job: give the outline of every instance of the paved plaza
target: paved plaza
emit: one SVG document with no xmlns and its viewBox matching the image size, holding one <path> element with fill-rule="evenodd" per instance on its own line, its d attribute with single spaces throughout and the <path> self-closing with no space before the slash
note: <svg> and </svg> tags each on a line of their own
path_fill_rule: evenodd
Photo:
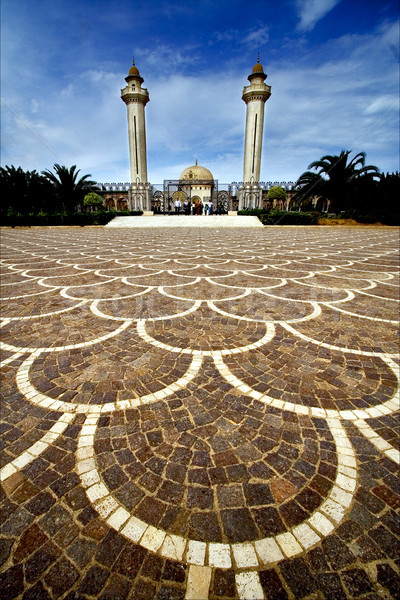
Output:
<svg viewBox="0 0 400 600">
<path fill-rule="evenodd" d="M 31 600 L 181 600 L 400 599 L 400 525 L 398 391 L 398 229 L 382 227 L 336 228 L 317 227 L 215 228 L 52 228 L 1 229 L 2 348 L 1 451 L 1 598 Z"/>
</svg>

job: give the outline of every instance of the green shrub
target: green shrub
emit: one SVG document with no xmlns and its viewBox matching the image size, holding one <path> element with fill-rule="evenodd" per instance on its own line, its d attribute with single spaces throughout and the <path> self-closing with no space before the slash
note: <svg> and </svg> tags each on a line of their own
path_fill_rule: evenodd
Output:
<svg viewBox="0 0 400 600">
<path fill-rule="evenodd" d="M 314 225 L 318 223 L 319 213 L 317 212 L 291 212 L 281 211 L 273 209 L 267 213 L 259 216 L 259 218 L 264 225 Z"/>
<path fill-rule="evenodd" d="M 251 216 L 257 216 L 271 212 L 270 211 L 270 209 L 248 209 L 246 210 L 242 210 L 238 211 L 238 215 Z"/>
</svg>

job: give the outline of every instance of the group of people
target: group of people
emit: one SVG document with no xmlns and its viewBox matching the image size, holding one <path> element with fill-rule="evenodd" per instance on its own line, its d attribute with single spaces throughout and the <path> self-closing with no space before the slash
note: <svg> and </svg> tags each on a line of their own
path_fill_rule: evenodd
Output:
<svg viewBox="0 0 400 600">
<path fill-rule="evenodd" d="M 200 200 L 197 199 L 192 206 L 190 201 L 186 199 L 183 204 L 183 210 L 185 215 L 191 215 L 191 211 L 193 215 L 211 215 L 213 207 L 211 202 L 203 204 Z M 175 214 L 178 215 L 181 211 L 182 205 L 181 201 L 178 198 L 174 203 Z"/>
</svg>

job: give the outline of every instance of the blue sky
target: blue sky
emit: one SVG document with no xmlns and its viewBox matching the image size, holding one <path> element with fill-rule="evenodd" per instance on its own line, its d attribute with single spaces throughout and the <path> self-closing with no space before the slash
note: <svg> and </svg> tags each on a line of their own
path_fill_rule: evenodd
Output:
<svg viewBox="0 0 400 600">
<path fill-rule="evenodd" d="M 266 105 L 261 177 L 264 181 L 295 181 L 311 162 L 326 154 L 337 154 L 344 149 L 367 152 L 367 163 L 377 165 L 384 173 L 399 170 L 399 18 L 397 0 L 191 0 L 170 2 L 162 0 L 2 0 L 2 133 L 1 164 L 20 166 L 26 170 L 51 168 L 55 162 L 70 166 L 74 164 L 100 182 L 128 182 L 129 166 L 126 108 L 119 96 L 134 56 L 151 98 L 146 108 L 148 175 L 152 184 L 175 178 L 197 158 L 221 183 L 242 180 L 245 108 L 240 96 L 259 54 L 273 92 Z"/>
</svg>

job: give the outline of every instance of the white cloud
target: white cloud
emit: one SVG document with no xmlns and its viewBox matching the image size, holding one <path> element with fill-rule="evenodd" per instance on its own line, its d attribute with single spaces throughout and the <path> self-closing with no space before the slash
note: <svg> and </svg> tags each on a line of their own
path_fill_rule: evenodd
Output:
<svg viewBox="0 0 400 600">
<path fill-rule="evenodd" d="M 250 45 L 254 47 L 258 45 L 261 46 L 267 43 L 269 39 L 269 26 L 261 26 L 253 31 L 249 31 L 246 36 L 242 39 L 242 43 Z"/>
<path fill-rule="evenodd" d="M 247 46 L 251 49 L 256 51 L 263 46 L 268 43 L 270 37 L 269 26 L 259 21 L 256 26 L 246 30 L 232 29 L 221 31 L 215 31 L 209 42 L 210 45 L 223 42 L 234 42 L 239 45 L 243 46 Z"/>
<path fill-rule="evenodd" d="M 307 45 L 286 60 L 276 52 L 265 60 L 263 52 L 260 58 L 268 73 L 272 94 L 266 105 L 265 133 L 261 172 L 262 179 L 269 181 L 295 180 L 310 162 L 327 153 L 337 153 L 344 149 L 367 152 L 367 162 L 389 171 L 398 169 L 397 157 L 398 113 L 390 109 L 391 100 L 396 98 L 397 67 L 389 45 L 395 42 L 395 24 L 386 22 L 374 34 L 345 36 L 320 45 L 318 53 L 307 53 Z M 126 73 L 110 62 L 82 60 L 82 64 L 96 64 L 96 68 L 89 69 L 67 64 L 55 72 L 39 60 L 39 51 L 29 54 L 21 61 L 22 52 L 14 37 L 12 59 L 7 61 L 3 91 L 7 106 L 2 107 L 2 162 L 40 171 L 59 161 L 68 166 L 76 163 L 83 173 L 90 173 L 98 181 L 128 181 L 129 165 L 126 108 L 119 96 Z M 242 69 L 258 34 L 266 39 L 268 28 L 260 25 L 241 33 L 247 44 L 225 56 L 222 69 L 200 60 L 201 48 L 161 44 L 141 53 L 137 63 L 150 94 L 150 102 L 146 107 L 146 116 L 149 180 L 159 184 L 163 179 L 179 177 L 180 172 L 197 159 L 209 169 L 220 182 L 237 181 L 242 178 L 244 133 L 246 108 L 240 97 L 253 63 Z M 236 40 L 237 30 L 228 30 L 225 34 Z"/>
<path fill-rule="evenodd" d="M 373 114 L 382 113 L 382 111 L 388 111 L 398 108 L 399 104 L 399 100 L 397 96 L 393 95 L 384 95 L 379 97 L 378 97 L 371 102 L 365 109 L 364 113 L 368 115 Z"/>
<path fill-rule="evenodd" d="M 319 20 L 320 20 L 338 4 L 341 0 L 296 0 L 296 5 L 297 13 L 300 19 L 298 27 L 299 31 L 311 31 Z"/>
</svg>

